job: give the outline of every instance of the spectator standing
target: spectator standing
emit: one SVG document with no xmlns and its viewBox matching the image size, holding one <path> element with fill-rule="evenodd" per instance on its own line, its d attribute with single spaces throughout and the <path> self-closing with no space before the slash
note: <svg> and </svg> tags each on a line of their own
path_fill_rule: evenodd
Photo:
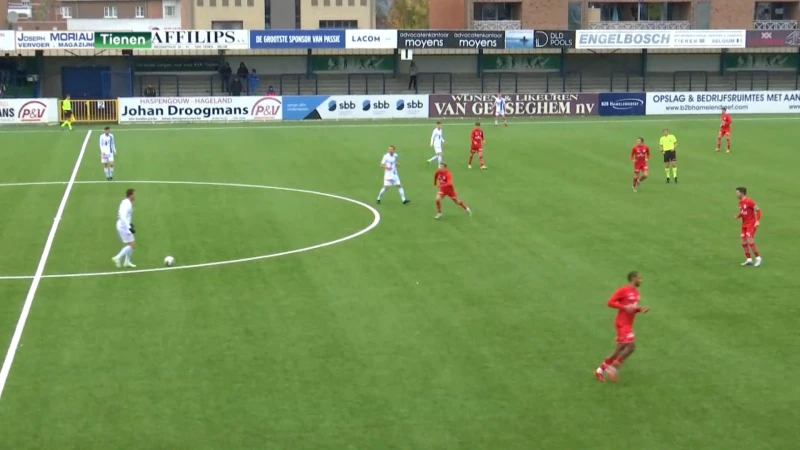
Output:
<svg viewBox="0 0 800 450">
<path fill-rule="evenodd" d="M 259 78 L 257 74 L 256 69 L 252 69 L 251 73 L 248 79 L 248 95 L 257 95 L 259 82 Z"/>
<path fill-rule="evenodd" d="M 409 80 L 408 89 L 411 90 L 413 85 L 415 92 L 417 89 L 417 67 L 414 61 L 412 61 L 409 68 Z"/>
<path fill-rule="evenodd" d="M 277 94 L 272 85 L 270 85 L 266 93 L 266 96 L 276 96 Z"/>
<path fill-rule="evenodd" d="M 230 82 L 231 81 L 232 69 L 229 63 L 225 62 L 219 69 L 219 73 L 221 77 L 222 83 L 222 92 L 229 92 Z"/>
<path fill-rule="evenodd" d="M 16 86 L 23 86 L 26 81 L 27 63 L 25 57 L 21 54 L 19 54 L 17 60 L 17 65 L 16 69 L 17 81 Z"/>
<path fill-rule="evenodd" d="M 156 97 L 157 95 L 156 89 L 151 85 L 149 85 L 145 88 L 144 93 L 145 97 Z"/>
<path fill-rule="evenodd" d="M 242 62 L 239 67 L 238 66 L 237 73 L 238 77 L 242 83 L 246 83 L 246 80 L 249 74 L 249 72 L 245 64 Z"/>
<path fill-rule="evenodd" d="M 241 78 L 237 77 L 231 83 L 230 88 L 230 92 L 232 96 L 240 96 L 243 89 L 243 86 Z"/>
</svg>

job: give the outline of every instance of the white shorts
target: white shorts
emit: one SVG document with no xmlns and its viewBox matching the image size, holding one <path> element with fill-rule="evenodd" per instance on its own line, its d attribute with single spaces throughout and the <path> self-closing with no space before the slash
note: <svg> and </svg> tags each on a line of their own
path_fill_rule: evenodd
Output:
<svg viewBox="0 0 800 450">
<path fill-rule="evenodd" d="M 435 153 L 437 154 L 441 154 L 443 152 L 442 147 L 441 145 L 435 145 L 434 148 Z"/>
<path fill-rule="evenodd" d="M 114 154 L 112 153 L 102 153 L 101 156 L 101 163 L 105 164 L 106 163 L 113 163 L 114 161 Z"/>
<path fill-rule="evenodd" d="M 385 187 L 392 186 L 396 186 L 401 185 L 401 182 L 399 176 L 395 174 L 396 175 L 386 175 L 384 179 L 384 185 Z"/>
<path fill-rule="evenodd" d="M 505 114 L 504 110 L 498 110 L 500 109 L 496 110 L 496 117 L 504 117 L 505 115 Z"/>
<path fill-rule="evenodd" d="M 120 224 L 118 222 L 117 226 L 117 230 L 120 238 L 122 242 L 127 244 L 128 243 L 134 242 L 134 236 L 129 230 Z"/>
</svg>

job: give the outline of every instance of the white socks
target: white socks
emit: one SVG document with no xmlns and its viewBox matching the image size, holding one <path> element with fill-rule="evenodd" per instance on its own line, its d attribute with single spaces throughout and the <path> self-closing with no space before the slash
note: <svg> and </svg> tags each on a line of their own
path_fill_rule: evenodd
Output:
<svg viewBox="0 0 800 450">
<path fill-rule="evenodd" d="M 114 171 L 114 167 L 112 166 L 108 168 L 109 177 L 112 177 L 113 179 Z"/>
<path fill-rule="evenodd" d="M 103 170 L 106 178 L 108 178 L 110 177 L 109 172 L 109 168 L 107 167 L 103 167 Z"/>
<path fill-rule="evenodd" d="M 438 153 L 428 160 L 428 162 L 431 162 L 438 159 L 439 164 L 441 164 L 443 159 L 441 153 Z"/>
<path fill-rule="evenodd" d="M 403 202 L 407 201 L 404 193 L 404 189 L 402 187 L 397 189 L 400 195 Z"/>
<path fill-rule="evenodd" d="M 125 262 L 130 262 L 130 256 L 131 258 L 133 252 L 133 248 L 127 245 L 125 245 L 115 257 L 117 259 L 121 259 L 124 255 L 125 259 L 124 258 Z"/>
<path fill-rule="evenodd" d="M 385 187 L 381 189 L 378 195 L 378 198 L 376 199 L 380 200 L 386 191 L 386 189 Z"/>
</svg>

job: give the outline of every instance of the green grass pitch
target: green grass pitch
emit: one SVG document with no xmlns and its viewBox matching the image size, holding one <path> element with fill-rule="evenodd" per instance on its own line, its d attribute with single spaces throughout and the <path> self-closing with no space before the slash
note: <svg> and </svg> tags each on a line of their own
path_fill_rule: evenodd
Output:
<svg viewBox="0 0 800 450">
<path fill-rule="evenodd" d="M 800 406 L 798 313 L 800 260 L 797 125 L 794 117 L 735 117 L 732 155 L 714 153 L 717 117 L 620 119 L 522 120 L 505 127 L 485 126 L 487 171 L 467 170 L 469 121 L 445 122 L 446 154 L 458 193 L 475 212 L 471 218 L 450 202 L 444 202 L 444 219 L 435 222 L 429 122 L 114 127 L 118 149 L 115 183 L 103 181 L 95 126 L 63 214 L 0 403 L 0 449 L 143 449 L 395 450 L 424 449 L 609 449 L 795 449 Z M 0 341 L 4 356 L 31 285 L 33 275 L 88 128 L 77 126 L 75 132 L 36 128 L 0 130 L 2 166 L 0 185 Z M 368 208 L 343 200 L 300 192 L 214 185 L 141 183 L 136 181 L 212 182 L 275 186 L 334 194 L 375 206 L 381 223 L 359 237 L 315 250 L 239 264 L 110 276 L 54 277 L 50 275 L 115 271 L 109 259 L 121 248 L 113 224 L 125 187 L 136 187 L 137 263 L 140 269 L 161 268 L 164 256 L 175 255 L 178 267 L 285 252 L 336 240 L 367 228 L 375 218 Z M 638 351 L 623 367 L 619 384 L 599 384 L 591 373 L 613 346 L 613 312 L 604 302 L 632 268 L 643 273 L 642 299 L 652 312 L 636 320 Z M 744 184 L 765 212 L 757 238 L 764 260 L 763 268 L 743 268 L 734 187 Z M 412 204 L 402 205 L 396 192 L 388 192 L 379 206 L 374 201 L 383 179 L 379 163 L 388 143 L 398 146 L 401 177 Z M 656 143 L 665 125 L 679 137 L 679 185 L 666 185 Z M 638 135 L 656 151 L 650 165 L 651 178 L 633 194 L 628 155 Z"/>
</svg>

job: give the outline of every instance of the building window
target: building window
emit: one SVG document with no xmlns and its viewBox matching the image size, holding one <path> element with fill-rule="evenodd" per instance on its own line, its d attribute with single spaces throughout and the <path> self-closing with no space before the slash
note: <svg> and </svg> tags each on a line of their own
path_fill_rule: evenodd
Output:
<svg viewBox="0 0 800 450">
<path fill-rule="evenodd" d="M 361 0 L 361 3 L 360 1 L 361 6 L 367 6 L 367 0 Z"/>
<path fill-rule="evenodd" d="M 59 14 L 60 14 L 62 18 L 67 19 L 72 18 L 71 14 L 71 10 L 69 6 L 61 6 L 59 9 Z"/>
<path fill-rule="evenodd" d="M 358 20 L 319 20 L 319 29 L 358 29 Z"/>
<path fill-rule="evenodd" d="M 209 6 L 212 7 L 216 7 L 217 5 L 216 0 L 209 0 Z"/>
<path fill-rule="evenodd" d="M 212 21 L 212 30 L 243 30 L 243 21 Z"/>
<path fill-rule="evenodd" d="M 271 0 L 265 0 L 265 6 L 264 17 L 265 29 L 271 29 Z"/>
<path fill-rule="evenodd" d="M 755 4 L 754 15 L 754 20 L 760 21 L 783 20 L 787 20 L 785 5 L 782 3 L 762 2 L 758 2 Z"/>
<path fill-rule="evenodd" d="M 222 0 L 221 3 L 222 5 L 220 6 L 224 7 L 228 7 L 229 5 L 229 0 Z"/>
<path fill-rule="evenodd" d="M 520 16 L 520 3 L 473 3 L 473 20 L 487 20 L 491 21 L 504 20 L 519 20 Z"/>
<path fill-rule="evenodd" d="M 145 16 L 145 7 L 140 5 L 141 6 L 135 6 L 135 18 L 144 18 Z"/>
<path fill-rule="evenodd" d="M 348 0 L 348 6 L 352 6 L 351 7 L 355 6 L 355 0 Z"/>
<path fill-rule="evenodd" d="M 301 0 L 295 0 L 295 28 L 297 29 L 301 29 Z"/>
<path fill-rule="evenodd" d="M 582 20 L 581 16 L 582 8 L 582 2 L 568 2 L 568 30 L 577 30 L 581 28 L 581 24 Z"/>
<path fill-rule="evenodd" d="M 104 9 L 104 18 L 117 18 L 117 10 L 116 6 L 105 6 Z"/>
<path fill-rule="evenodd" d="M 694 15 L 695 23 L 695 29 L 706 30 L 710 28 L 710 1 L 699 1 L 695 3 L 695 11 Z"/>
<path fill-rule="evenodd" d="M 165 5 L 163 8 L 163 16 L 166 18 L 172 18 L 176 17 L 176 6 L 170 5 Z M 198 6 L 202 6 L 202 0 L 199 0 Z"/>
<path fill-rule="evenodd" d="M 336 6 L 343 6 L 343 0 L 336 0 Z"/>
<path fill-rule="evenodd" d="M 204 0 L 197 0 L 197 6 L 199 7 L 203 7 L 204 5 Z"/>
<path fill-rule="evenodd" d="M 311 6 L 318 6 L 318 0 L 311 0 Z"/>
<path fill-rule="evenodd" d="M 242 4 L 241 0 L 235 0 L 235 7 L 241 7 L 242 5 Z"/>
<path fill-rule="evenodd" d="M 323 0 L 323 6 L 327 6 L 326 7 L 330 6 L 330 0 Z"/>
<path fill-rule="evenodd" d="M 254 0 L 247 0 L 247 7 L 254 7 Z"/>
</svg>

